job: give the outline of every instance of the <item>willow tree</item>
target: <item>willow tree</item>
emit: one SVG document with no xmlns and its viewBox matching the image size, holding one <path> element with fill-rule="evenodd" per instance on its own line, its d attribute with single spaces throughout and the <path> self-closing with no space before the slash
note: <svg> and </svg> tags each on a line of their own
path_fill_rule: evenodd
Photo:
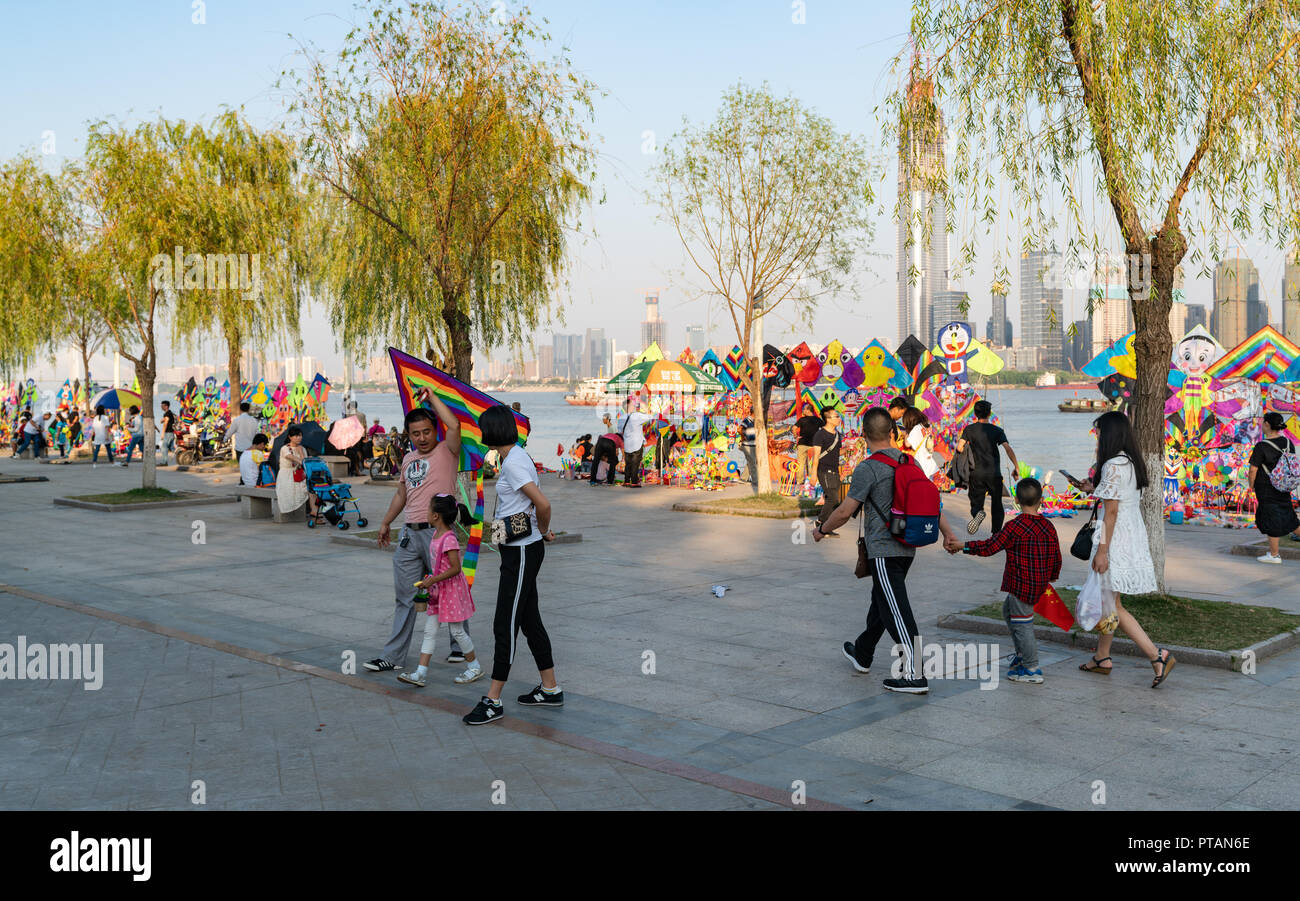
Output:
<svg viewBox="0 0 1300 901">
<path fill-rule="evenodd" d="M 36 358 L 40 348 L 48 342 L 51 332 L 51 295 L 47 288 L 56 277 L 55 256 L 58 250 L 51 244 L 45 223 L 54 219 L 49 208 L 57 193 L 56 179 L 43 170 L 35 156 L 23 155 L 0 166 L 0 366 L 5 372 L 24 367 Z"/>
<path fill-rule="evenodd" d="M 1132 416 L 1152 484 L 1143 494 L 1142 508 L 1161 587 L 1164 583 L 1163 501 L 1158 474 L 1163 471 L 1164 407 L 1172 341 L 1168 325 L 1177 268 L 1189 252 L 1188 231 L 1206 234 L 1208 246 L 1195 246 L 1189 260 L 1205 270 L 1222 255 L 1221 237 L 1259 235 L 1283 247 L 1300 239 L 1300 2 L 1281 0 L 1239 4 L 1217 0 L 1108 0 L 915 0 L 911 31 L 921 76 L 932 81 L 953 133 L 951 165 L 934 177 L 933 190 L 962 199 L 987 223 L 1005 215 L 1017 221 L 1025 248 L 1047 248 L 1059 226 L 1069 229 L 1067 259 L 1100 253 L 1101 245 L 1083 211 L 1088 191 L 1111 209 L 1127 259 L 1138 368 Z M 940 128 L 936 121 L 909 121 L 906 91 L 891 98 L 899 130 Z M 958 271 L 974 260 L 976 236 L 963 240 Z M 999 179 L 1015 201 L 1011 210 L 998 207 Z M 1057 222 L 1056 207 L 1061 207 L 1068 225 Z"/>
<path fill-rule="evenodd" d="M 862 140 L 837 131 L 828 119 L 819 116 L 792 97 L 777 98 L 766 85 L 756 90 L 740 84 L 725 93 L 715 120 L 700 127 L 687 123 L 666 145 L 654 173 L 656 186 L 650 197 L 675 229 L 704 292 L 723 299 L 733 322 L 737 342 L 750 356 L 741 378 L 754 404 L 758 465 L 757 491 L 771 491 L 765 412 L 761 402 L 762 348 L 750 344 L 757 323 L 782 305 L 807 316 L 821 296 L 844 290 L 856 253 L 870 234 L 869 208 L 874 198 L 871 183 L 876 169 Z"/>
<path fill-rule="evenodd" d="M 165 311 L 174 308 L 178 298 L 172 282 L 157 268 L 156 257 L 173 253 L 175 247 L 193 246 L 202 233 L 198 219 L 206 213 L 190 191 L 195 165 L 189 154 L 188 128 L 185 124 L 161 120 L 139 124 L 132 132 L 103 122 L 92 124 L 87 138 L 85 196 L 88 235 L 96 249 L 92 270 L 96 286 L 92 295 L 121 354 L 133 364 L 140 387 L 147 449 L 143 456 L 142 487 L 156 487 L 156 467 L 152 438 L 154 434 L 154 391 L 157 372 L 157 329 Z"/>
<path fill-rule="evenodd" d="M 240 396 L 242 350 L 249 346 L 263 347 L 276 334 L 297 335 L 301 300 L 308 281 L 306 233 L 311 218 L 310 186 L 300 179 L 294 142 L 277 131 L 258 132 L 237 111 L 227 110 L 207 129 L 197 124 L 188 127 L 185 134 L 187 204 L 195 211 L 193 243 L 183 248 L 181 266 L 188 257 L 202 266 L 204 279 L 177 278 L 172 261 L 173 286 L 182 296 L 172 323 L 176 335 L 192 338 L 207 335 L 214 327 L 226 342 L 232 411 Z"/>
<path fill-rule="evenodd" d="M 53 353 L 68 345 L 78 352 L 84 379 L 89 387 L 90 359 L 102 348 L 110 333 L 94 296 L 99 289 L 94 271 L 97 250 L 85 226 L 83 173 L 77 165 L 69 165 L 56 175 L 44 171 L 34 157 L 22 156 L 0 167 L 0 313 L 5 323 L 0 345 L 10 345 L 11 350 L 0 349 L 0 360 L 20 349 L 30 355 L 42 347 Z"/>
<path fill-rule="evenodd" d="M 577 227 L 579 207 L 590 198 L 595 156 L 585 125 L 592 115 L 592 85 L 575 73 L 563 50 L 553 60 L 536 59 L 532 50 L 549 46 L 550 37 L 526 9 L 507 18 L 500 4 L 472 4 L 452 12 L 436 4 L 390 2 L 375 7 L 345 38 L 343 49 L 330 61 L 316 49 L 304 49 L 308 71 L 291 75 L 297 96 L 292 108 L 303 129 L 302 151 L 312 170 L 344 202 L 332 214 L 331 316 L 346 348 L 355 349 L 380 339 L 433 351 L 463 380 L 470 379 L 474 343 L 486 348 L 527 340 L 553 309 L 552 293 L 563 271 L 567 233 Z"/>
</svg>

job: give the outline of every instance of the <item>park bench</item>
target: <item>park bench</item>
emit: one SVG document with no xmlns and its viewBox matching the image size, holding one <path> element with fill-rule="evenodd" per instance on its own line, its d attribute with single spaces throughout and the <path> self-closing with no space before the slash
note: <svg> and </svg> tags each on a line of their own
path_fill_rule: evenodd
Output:
<svg viewBox="0 0 1300 901">
<path fill-rule="evenodd" d="M 272 519 L 275 523 L 305 522 L 307 505 L 305 503 L 290 513 L 282 513 L 279 507 L 275 488 L 263 488 L 240 485 L 233 488 L 233 493 L 240 498 L 241 514 L 245 519 Z"/>
</svg>

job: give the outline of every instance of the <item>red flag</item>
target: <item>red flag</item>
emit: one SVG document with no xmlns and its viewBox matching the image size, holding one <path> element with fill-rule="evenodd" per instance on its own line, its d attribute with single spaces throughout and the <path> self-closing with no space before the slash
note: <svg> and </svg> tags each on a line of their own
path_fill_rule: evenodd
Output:
<svg viewBox="0 0 1300 901">
<path fill-rule="evenodd" d="M 1053 623 L 1063 630 L 1068 631 L 1073 627 L 1075 621 L 1073 615 L 1050 583 L 1033 607 L 1034 612 Z"/>
</svg>

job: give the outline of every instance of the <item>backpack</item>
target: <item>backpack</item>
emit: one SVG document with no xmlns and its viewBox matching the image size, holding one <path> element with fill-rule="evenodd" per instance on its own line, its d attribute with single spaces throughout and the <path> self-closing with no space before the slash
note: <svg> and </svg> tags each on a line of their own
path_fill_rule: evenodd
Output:
<svg viewBox="0 0 1300 901">
<path fill-rule="evenodd" d="M 1281 454 L 1277 462 L 1271 469 L 1265 469 L 1274 488 L 1285 493 L 1293 492 L 1300 487 L 1300 459 L 1293 450 L 1285 450 L 1289 443 L 1280 448 Z M 1277 448 L 1270 440 L 1270 445 Z"/>
<path fill-rule="evenodd" d="M 886 516 L 877 506 L 876 511 L 888 524 L 892 536 L 903 545 L 915 548 L 935 543 L 939 536 L 940 494 L 938 489 L 912 457 L 905 455 L 897 461 L 882 452 L 876 452 L 868 458 L 884 463 L 894 470 L 894 488 L 890 516 Z"/>
<path fill-rule="evenodd" d="M 257 482 L 256 487 L 270 487 L 274 488 L 276 485 L 276 474 L 274 469 L 269 461 L 263 461 L 259 466 Z"/>
</svg>

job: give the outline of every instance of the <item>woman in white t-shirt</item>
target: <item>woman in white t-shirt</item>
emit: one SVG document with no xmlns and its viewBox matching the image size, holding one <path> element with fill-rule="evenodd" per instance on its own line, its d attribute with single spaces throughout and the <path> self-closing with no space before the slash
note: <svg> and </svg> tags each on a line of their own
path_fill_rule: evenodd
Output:
<svg viewBox="0 0 1300 901">
<path fill-rule="evenodd" d="M 927 417 L 916 407 L 908 406 L 899 420 L 900 432 L 904 437 L 905 449 L 911 453 L 928 478 L 932 478 L 939 468 L 933 457 L 929 430 L 930 424 Z"/>
<path fill-rule="evenodd" d="M 114 463 L 114 455 L 112 439 L 112 424 L 106 413 L 105 409 L 102 405 L 96 407 L 94 419 L 91 426 L 92 444 L 92 465 L 97 465 L 97 459 L 101 448 L 107 451 L 109 462 Z"/>
<path fill-rule="evenodd" d="M 533 690 L 517 699 L 520 705 L 557 708 L 563 706 L 563 694 L 555 678 L 550 639 L 540 618 L 537 579 L 543 559 L 545 543 L 555 539 L 550 527 L 551 505 L 541 490 L 535 464 L 519 443 L 518 427 L 514 412 L 508 406 L 498 405 L 485 410 L 479 421 L 483 443 L 499 454 L 500 468 L 496 481 L 496 505 L 492 520 L 507 520 L 505 533 L 517 536 L 499 543 L 501 566 L 494 625 L 495 648 L 490 690 L 463 720 L 468 725 L 486 724 L 504 718 L 500 697 L 514 660 L 518 633 L 522 630 L 538 667 L 541 681 Z"/>
</svg>

